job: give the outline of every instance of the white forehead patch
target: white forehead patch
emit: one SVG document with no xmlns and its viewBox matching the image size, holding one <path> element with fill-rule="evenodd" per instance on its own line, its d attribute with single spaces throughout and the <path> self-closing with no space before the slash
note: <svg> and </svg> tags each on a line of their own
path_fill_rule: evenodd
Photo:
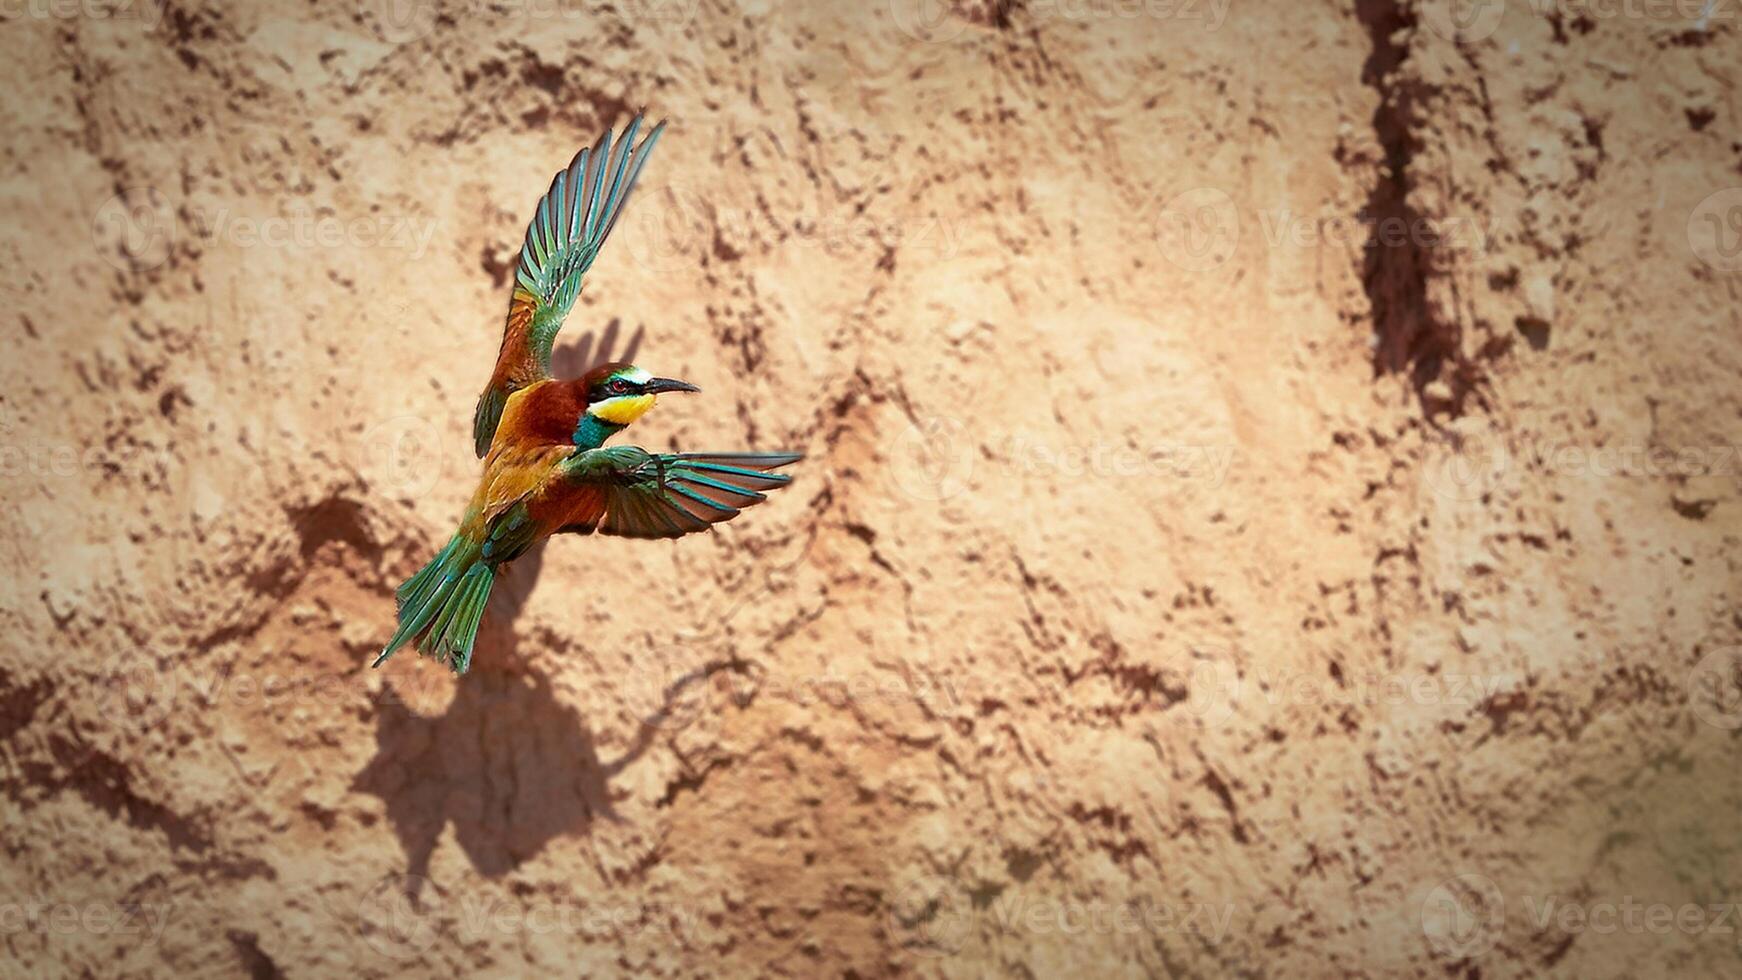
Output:
<svg viewBox="0 0 1742 980">
<path fill-rule="evenodd" d="M 637 384 L 642 384 L 652 379 L 652 375 L 647 371 L 637 366 L 623 372 L 621 376 L 628 380 Z"/>
</svg>

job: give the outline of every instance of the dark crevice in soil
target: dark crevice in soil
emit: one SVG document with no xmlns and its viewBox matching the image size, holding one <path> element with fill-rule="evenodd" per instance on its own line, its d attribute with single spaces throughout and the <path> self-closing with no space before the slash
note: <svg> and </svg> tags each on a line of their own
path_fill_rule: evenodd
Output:
<svg viewBox="0 0 1742 980">
<path fill-rule="evenodd" d="M 0 742 L 4 742 L 31 723 L 40 707 L 54 691 L 54 687 L 46 681 L 38 681 L 30 685 L 18 685 L 9 672 L 0 668 Z"/>
<path fill-rule="evenodd" d="M 1412 123 L 1421 87 L 1399 74 L 1409 55 L 1407 39 L 1417 26 L 1414 11 L 1398 0 L 1358 0 L 1355 12 L 1371 38 L 1371 52 L 1362 69 L 1362 81 L 1380 96 L 1371 122 L 1384 155 L 1382 169 L 1369 194 L 1362 215 L 1373 235 L 1363 261 L 1362 282 L 1370 303 L 1377 342 L 1373 354 L 1375 376 L 1407 374 L 1427 412 L 1460 415 L 1474 386 L 1470 367 L 1460 361 L 1458 324 L 1435 318 L 1427 290 L 1432 256 L 1427 253 L 1428 242 L 1416 230 L 1433 226 L 1410 204 L 1413 159 L 1421 147 Z M 1431 393 L 1429 386 L 1440 380 L 1449 388 L 1449 404 L 1445 392 Z"/>
<path fill-rule="evenodd" d="M 262 950 L 256 934 L 239 930 L 230 930 L 227 935 L 241 962 L 243 969 L 252 980 L 281 980 L 285 975 L 273 959 Z"/>
<path fill-rule="evenodd" d="M 315 505 L 293 513 L 293 520 L 300 539 L 300 554 L 306 560 L 329 542 L 341 542 L 349 549 L 374 561 L 379 559 L 382 549 L 371 537 L 360 502 L 335 497 L 326 499 Z"/>
<path fill-rule="evenodd" d="M 39 800 L 52 797 L 66 790 L 73 790 L 90 805 L 138 830 L 161 833 L 173 849 L 202 853 L 212 849 L 212 840 L 205 826 L 135 792 L 127 765 L 107 755 L 81 748 L 61 739 L 51 741 L 57 766 L 44 761 L 26 760 L 20 766 L 28 791 L 17 785 L 6 786 L 7 797 L 28 810 Z"/>
</svg>

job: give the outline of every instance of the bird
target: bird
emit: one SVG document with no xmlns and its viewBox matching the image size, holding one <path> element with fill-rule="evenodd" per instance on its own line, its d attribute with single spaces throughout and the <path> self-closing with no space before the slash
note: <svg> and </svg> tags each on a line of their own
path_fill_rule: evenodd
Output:
<svg viewBox="0 0 1742 980">
<path fill-rule="evenodd" d="M 660 394 L 699 392 L 698 386 L 619 361 L 606 362 L 571 380 L 551 378 L 551 347 L 602 246 L 615 226 L 666 123 L 657 124 L 639 145 L 634 142 L 644 116 L 637 114 L 614 145 L 610 129 L 576 155 L 540 199 L 523 241 L 497 363 L 474 412 L 475 451 L 483 460 L 482 475 L 456 531 L 439 553 L 396 590 L 397 628 L 372 665 L 378 668 L 407 643 L 463 676 L 471 664 L 479 626 L 499 572 L 538 542 L 557 533 L 603 534 L 637 538 L 680 538 L 731 519 L 792 479 L 774 471 L 803 459 L 799 452 L 650 452 L 640 447 L 605 443 L 652 410 Z"/>
</svg>

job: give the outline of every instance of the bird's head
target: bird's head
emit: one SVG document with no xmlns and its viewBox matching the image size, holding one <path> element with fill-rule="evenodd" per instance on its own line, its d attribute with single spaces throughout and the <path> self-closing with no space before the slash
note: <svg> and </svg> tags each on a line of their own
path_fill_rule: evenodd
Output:
<svg viewBox="0 0 1742 980">
<path fill-rule="evenodd" d="M 586 416 L 615 430 L 633 423 L 653 407 L 659 393 L 677 391 L 695 392 L 701 389 L 684 381 L 654 377 L 642 368 L 627 363 L 607 363 L 588 372 L 580 381 L 584 395 Z"/>
</svg>

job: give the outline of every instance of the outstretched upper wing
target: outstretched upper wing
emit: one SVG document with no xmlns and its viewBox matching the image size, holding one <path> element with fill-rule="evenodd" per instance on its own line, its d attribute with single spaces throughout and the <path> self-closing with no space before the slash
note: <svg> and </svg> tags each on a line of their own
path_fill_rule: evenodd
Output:
<svg viewBox="0 0 1742 980">
<path fill-rule="evenodd" d="M 612 134 L 607 130 L 593 147 L 581 150 L 567 169 L 556 174 L 549 190 L 540 200 L 523 243 L 496 368 L 478 404 L 474 421 L 475 450 L 479 457 L 486 455 L 510 393 L 548 375 L 552 344 L 579 292 L 585 275 L 620 216 L 641 171 L 665 125 L 661 121 L 638 146 L 633 142 L 643 119 L 638 115 L 627 127 L 613 150 Z"/>
<path fill-rule="evenodd" d="M 641 538 L 676 538 L 733 518 L 743 509 L 766 499 L 763 492 L 789 484 L 791 476 L 770 472 L 803 458 L 800 453 L 684 453 L 653 455 L 637 447 L 607 447 L 572 454 L 562 465 L 563 480 L 545 491 L 566 509 L 558 531 L 607 534 Z"/>
</svg>

